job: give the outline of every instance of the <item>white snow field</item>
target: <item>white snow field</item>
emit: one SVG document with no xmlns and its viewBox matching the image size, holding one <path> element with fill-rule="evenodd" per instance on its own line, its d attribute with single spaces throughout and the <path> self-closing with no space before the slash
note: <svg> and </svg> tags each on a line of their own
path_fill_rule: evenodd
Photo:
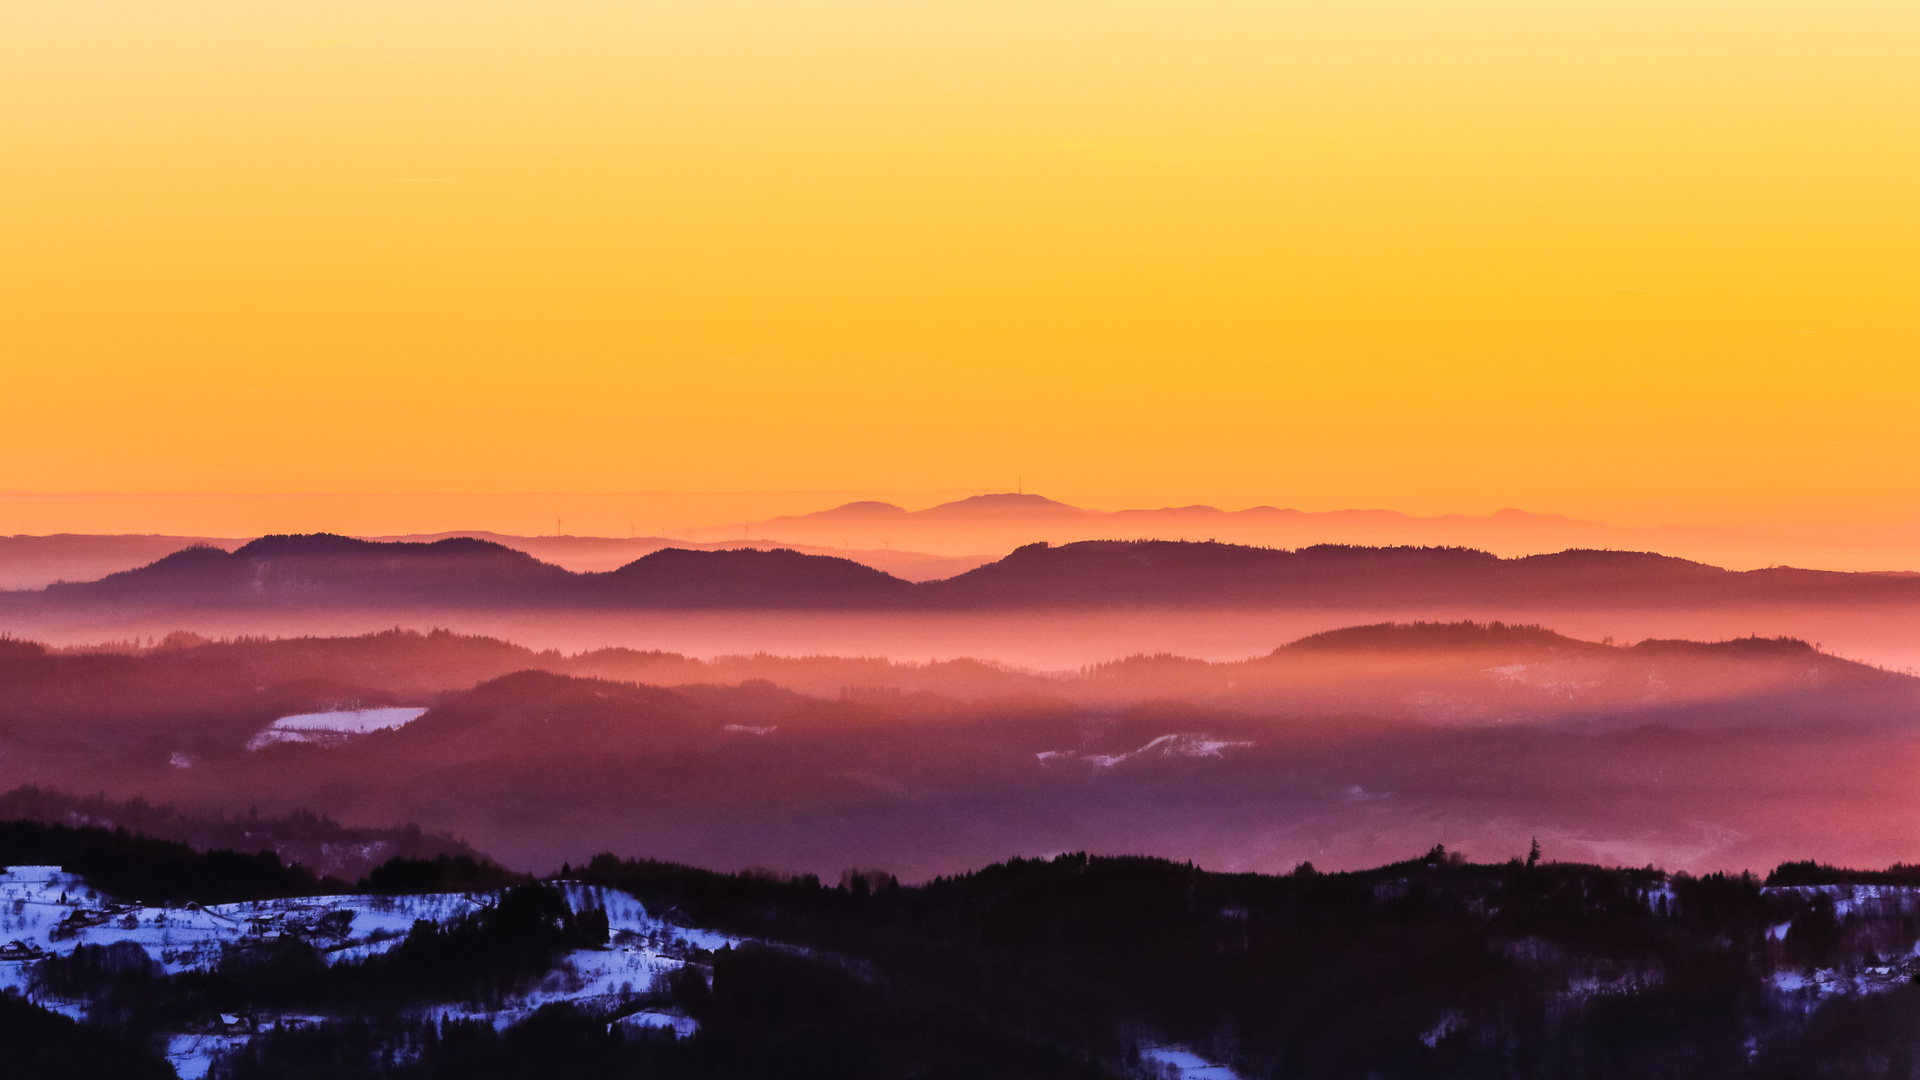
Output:
<svg viewBox="0 0 1920 1080">
<path fill-rule="evenodd" d="M 1135 750 L 1113 755 L 1083 755 L 1074 750 L 1037 752 L 1035 756 L 1043 764 L 1059 761 L 1083 761 L 1100 768 L 1110 768 L 1133 758 L 1151 755 L 1163 757 L 1219 758 L 1224 756 L 1224 751 L 1252 746 L 1252 742 L 1220 740 L 1196 733 L 1164 735 L 1157 737 Z"/>
<path fill-rule="evenodd" d="M 138 944 L 170 973 L 210 967 L 219 961 L 223 946 L 259 942 L 290 933 L 313 943 L 331 963 L 377 954 L 397 945 L 418 918 L 447 923 L 497 900 L 498 892 L 390 896 L 360 895 L 297 898 L 210 906 L 156 907 L 117 903 L 58 867 L 16 865 L 0 876 L 0 992 L 22 992 L 45 1007 L 80 1019 L 85 1006 L 38 995 L 31 979 L 32 964 L 47 955 L 69 953 L 79 945 Z M 684 966 L 691 951 L 740 944 L 740 938 L 672 925 L 649 915 L 642 903 L 625 892 L 573 882 L 554 883 L 574 911 L 605 910 L 613 940 L 607 948 L 573 950 L 533 988 L 479 1013 L 468 1003 L 423 1009 L 431 1015 L 486 1019 L 498 1027 L 509 1026 L 546 1004 L 570 1000 L 588 1011 L 608 1012 L 648 989 L 658 974 Z M 245 1043 L 250 1033 L 279 1024 L 311 1023 L 319 1017 L 258 1015 L 225 1017 L 215 1029 L 172 1033 L 167 1056 L 184 1080 L 205 1076 L 216 1054 Z M 691 1019 L 650 1011 L 619 1020 L 624 1025 L 666 1027 L 683 1036 L 696 1030 Z"/>
<path fill-rule="evenodd" d="M 423 715 L 428 709 L 411 707 L 392 707 L 290 715 L 277 719 L 250 739 L 246 748 L 254 751 L 279 743 L 313 743 L 332 745 L 376 731 L 401 727 Z"/>
<path fill-rule="evenodd" d="M 1239 1075 L 1228 1066 L 1210 1061 L 1183 1046 L 1173 1045 L 1142 1047 L 1141 1056 L 1143 1062 L 1155 1067 L 1166 1080 L 1240 1080 Z"/>
</svg>

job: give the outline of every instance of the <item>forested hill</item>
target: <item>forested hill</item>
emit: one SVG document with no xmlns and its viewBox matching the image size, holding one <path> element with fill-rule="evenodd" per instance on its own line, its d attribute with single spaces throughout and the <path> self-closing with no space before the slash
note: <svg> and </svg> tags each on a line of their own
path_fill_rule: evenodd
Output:
<svg viewBox="0 0 1920 1080">
<path fill-rule="evenodd" d="M 454 837 L 409 826 L 381 828 L 345 826 L 319 813 L 301 811 L 275 816 L 194 812 L 141 799 L 115 800 L 98 795 L 82 797 L 26 784 L 0 795 L 0 821 L 13 820 L 79 829 L 124 830 L 162 841 L 184 844 L 198 852 L 220 850 L 270 852 L 285 864 L 299 864 L 315 875 L 354 882 L 391 859 L 482 858 L 472 847 Z"/>
<path fill-rule="evenodd" d="M 1772 889 L 1751 875 L 1690 875 L 1537 862 L 1538 851 L 1503 864 L 1475 865 L 1436 847 L 1424 856 L 1365 872 L 1325 875 L 1304 864 L 1290 875 L 1222 874 L 1167 860 L 1076 855 L 1008 862 L 909 888 L 883 874 L 849 871 L 836 888 L 805 878 L 713 874 L 657 863 L 596 857 L 582 876 L 627 891 L 689 922 L 806 946 L 869 963 L 873 979 L 899 998 L 979 1011 L 1036 1039 L 1077 1039 L 1098 1058 L 1125 1060 L 1127 1031 L 1193 1047 L 1249 1077 L 1708 1077 L 1879 1076 L 1873 1062 L 1920 1052 L 1920 993 L 1914 915 L 1920 895 L 1905 867 L 1889 872 L 1907 887 L 1855 894 L 1835 868 L 1782 868 L 1792 880 Z M 1819 991 L 1821 973 L 1852 972 L 1852 998 Z"/>
<path fill-rule="evenodd" d="M 1784 866 L 1768 878 L 1552 863 L 1536 849 L 1500 863 L 1473 864 L 1438 846 L 1415 858 L 1356 873 L 1223 874 L 1164 859 L 1072 855 L 1008 861 L 916 885 L 852 868 L 834 882 L 762 871 L 731 874 L 607 854 L 533 884 L 462 878 L 435 864 L 392 863 L 362 889 L 451 893 L 443 921 L 413 921 L 404 936 L 364 934 L 357 923 L 431 905 L 367 895 L 306 899 L 276 938 L 247 933 L 196 960 L 174 949 L 163 968 L 136 943 L 144 935 L 187 932 L 195 909 L 109 909 L 111 897 L 70 902 L 126 916 L 115 923 L 70 916 L 26 984 L 39 1001 L 77 1007 L 103 1040 L 161 1046 L 173 1030 L 237 1032 L 210 1075 L 238 1080 L 304 1076 L 436 1080 L 569 1076 L 679 1080 L 794 1077 L 1107 1078 L 1166 1076 L 1153 1055 L 1171 1047 L 1229 1065 L 1240 1077 L 1320 1080 L 1581 1077 L 1718 1080 L 1905 1076 L 1887 1063 L 1920 1060 L 1919 892 L 1909 867 L 1865 875 L 1808 861 Z M 201 857 L 133 836 L 0 824 L 0 860 L 80 866 L 110 895 L 224 898 L 312 894 L 320 884 L 262 858 L 236 874 L 230 852 Z M 662 973 L 652 984 L 579 979 L 634 956 Z M 26 1014 L 0 1018 L 25 1030 L 51 1022 Z M 674 1028 L 626 1026 L 628 1016 Z"/>
</svg>

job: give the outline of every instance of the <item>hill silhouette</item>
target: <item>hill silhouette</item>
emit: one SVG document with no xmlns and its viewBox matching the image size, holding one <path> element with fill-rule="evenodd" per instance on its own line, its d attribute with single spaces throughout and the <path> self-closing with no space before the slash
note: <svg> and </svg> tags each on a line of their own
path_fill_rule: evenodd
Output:
<svg viewBox="0 0 1920 1080">
<path fill-rule="evenodd" d="M 263 536 L 230 552 L 213 547 L 189 547 L 136 570 L 115 573 L 93 583 L 55 583 L 43 592 L 48 599 L 87 603 L 152 602 L 193 605 L 321 605 L 362 602 L 372 598 L 401 603 L 454 603 L 467 595 L 493 602 L 536 602 L 563 598 L 576 576 L 517 551 L 487 541 L 458 537 L 427 543 L 403 542 L 382 543 L 329 534 Z"/>
<path fill-rule="evenodd" d="M 119 801 L 97 796 L 77 796 L 27 785 L 0 794 L 0 820 L 31 821 L 49 825 L 128 831 L 161 840 L 183 843 L 200 852 L 222 849 L 245 852 L 272 851 L 284 864 L 298 863 L 318 875 L 353 882 L 393 858 L 416 860 L 459 857 L 485 862 L 484 856 L 451 836 L 424 832 L 416 826 L 377 828 L 344 826 L 323 815 L 296 812 L 279 817 L 193 813 L 170 805 L 158 806 L 141 799 Z"/>
<path fill-rule="evenodd" d="M 700 551 L 671 548 L 652 553 L 605 575 L 582 580 L 583 592 L 601 603 L 618 606 L 690 608 L 717 607 L 830 608 L 892 607 L 903 603 L 915 588 L 912 584 L 852 560 L 829 556 L 802 554 L 788 549 Z"/>
<path fill-rule="evenodd" d="M 1469 548 L 1321 545 L 1293 550 L 1186 541 L 1086 541 L 1063 545 L 1029 544 L 1001 559 L 950 578 L 913 584 L 849 559 L 782 549 L 657 550 L 613 571 L 576 574 L 488 540 L 457 537 L 430 543 L 369 541 L 319 534 L 260 538 L 232 552 L 198 546 L 92 583 L 60 583 L 37 593 L 6 593 L 6 604 L 87 607 L 426 607 L 561 610 L 812 610 L 928 612 L 1101 608 L 1382 608 L 1439 603 L 1679 608 L 1723 605 L 1909 603 L 1920 601 L 1920 576 L 1775 568 L 1736 572 L 1655 553 L 1579 550 L 1507 559 Z"/>
<path fill-rule="evenodd" d="M 1909 601 L 1920 599 L 1920 580 L 1901 575 L 1775 569 L 1735 572 L 1668 556 L 1637 552 L 1574 550 L 1507 560 L 1469 548 L 1320 545 L 1290 551 L 1210 542 L 1150 541 L 1086 541 L 1067 545 L 1030 544 L 1002 559 L 949 579 L 921 584 L 917 591 L 933 607 L 1163 606 L 1167 607 L 1382 606 L 1465 600 L 1511 603 L 1681 606 L 1735 603 Z"/>
<path fill-rule="evenodd" d="M 241 606 L 310 607 L 374 605 L 533 608 L 798 608 L 885 607 L 913 587 L 908 583 L 851 560 L 785 550 L 658 550 L 610 572 L 575 574 L 498 543 L 458 536 L 431 542 L 376 542 L 328 534 L 263 537 L 230 552 L 211 547 L 190 547 L 145 566 L 88 583 L 56 583 L 40 593 L 46 602 L 91 605 Z"/>
<path fill-rule="evenodd" d="M 948 520 L 1039 516 L 1056 517 L 1090 516 L 1092 512 L 1034 494 L 1016 493 L 980 495 L 942 504 L 917 512 L 917 517 L 931 520 L 944 519 Z"/>
<path fill-rule="evenodd" d="M 1035 540 L 1063 544 L 1094 540 L 1208 540 L 1292 549 L 1320 545 L 1471 547 L 1510 557 L 1580 548 L 1661 552 L 1707 563 L 1748 569 L 1786 563 L 1854 571 L 1916 566 L 1920 535 L 1913 525 L 1809 527 L 1781 532 L 1705 526 L 1623 526 L 1508 508 L 1489 515 L 1446 514 L 1423 517 L 1386 509 L 1301 510 L 1262 505 L 1232 511 L 1201 504 L 1103 511 L 1074 506 L 1030 494 L 982 495 L 912 511 L 887 503 L 859 502 L 828 510 L 698 530 L 700 539 L 738 538 L 746 528 L 756 537 L 792 544 L 904 549 L 946 556 L 993 557 Z"/>
<path fill-rule="evenodd" d="M 1381 652 L 1402 653 L 1410 652 L 1487 652 L 1499 654 L 1522 652 L 1584 652 L 1605 651 L 1608 647 L 1570 638 L 1538 625 L 1510 625 L 1499 622 L 1484 624 L 1468 621 L 1451 623 L 1425 622 L 1376 624 L 1343 628 L 1311 635 L 1281 647 L 1275 654 L 1295 652 L 1351 653 Z"/>
<path fill-rule="evenodd" d="M 1487 515 L 1411 515 L 1387 509 L 1302 510 L 1263 506 L 1227 510 L 1201 504 L 1096 511 L 1025 492 L 966 497 L 913 511 L 886 501 L 861 500 L 811 512 L 763 518 L 734 515 L 744 508 L 662 512 L 629 498 L 595 497 L 565 518 L 577 533 L 524 535 L 460 528 L 450 519 L 420 519 L 420 524 L 383 533 L 351 532 L 363 540 L 429 542 L 457 535 L 495 541 L 576 572 L 606 571 L 659 548 L 790 547 L 807 553 L 845 556 L 912 581 L 949 576 L 1036 541 L 1064 544 L 1092 540 L 1203 540 L 1292 549 L 1320 545 L 1469 547 L 1509 558 L 1574 549 L 1653 551 L 1735 569 L 1789 565 L 1867 571 L 1920 567 L 1920 523 L 1776 526 L 1764 530 L 1710 526 L 1626 526 L 1509 508 Z M 146 563 L 196 543 L 230 550 L 246 542 L 247 534 L 228 532 L 222 536 L 0 535 L 0 590 L 40 588 L 53 581 L 87 581 Z M 336 508 L 343 523 L 358 516 L 351 498 Z M 480 505 L 464 502 L 458 512 L 469 527 Z M 643 536 L 642 520 L 660 531 Z M 526 506 L 525 496 L 506 500 Z"/>
</svg>

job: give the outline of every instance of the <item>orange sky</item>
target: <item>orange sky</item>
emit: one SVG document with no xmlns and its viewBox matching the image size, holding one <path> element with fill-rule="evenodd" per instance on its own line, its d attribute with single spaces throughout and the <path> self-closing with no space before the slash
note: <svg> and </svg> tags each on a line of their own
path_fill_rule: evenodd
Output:
<svg viewBox="0 0 1920 1080">
<path fill-rule="evenodd" d="M 10 0 L 0 23 L 0 490 L 161 492 L 868 491 L 1036 490 L 1083 505 L 1389 506 L 1420 514 L 1525 507 L 1629 523 L 1920 520 L 1920 7 L 1907 0 L 1298 0 L 994 0 L 956 5 L 872 0 L 288 1 Z"/>
</svg>

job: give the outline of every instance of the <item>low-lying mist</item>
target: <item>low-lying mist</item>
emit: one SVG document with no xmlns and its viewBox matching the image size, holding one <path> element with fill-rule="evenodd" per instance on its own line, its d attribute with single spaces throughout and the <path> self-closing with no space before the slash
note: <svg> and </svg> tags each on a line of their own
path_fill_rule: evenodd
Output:
<svg viewBox="0 0 1920 1080">
<path fill-rule="evenodd" d="M 451 632 L 213 641 L 186 634 L 102 651 L 0 643 L 0 782 L 238 812 L 320 811 L 353 826 L 419 823 L 526 869 L 607 850 L 727 869 L 756 866 L 833 875 L 848 866 L 882 867 L 910 881 L 1006 857 L 1078 850 L 1156 854 L 1226 870 L 1359 867 L 1438 843 L 1485 860 L 1523 853 L 1536 836 L 1553 857 L 1696 870 L 1763 868 L 1801 856 L 1877 865 L 1916 859 L 1910 780 L 1920 762 L 1920 679 L 1844 660 L 1795 639 L 1597 643 L 1526 625 L 1404 623 L 1346 628 L 1224 662 L 1161 654 L 1042 672 L 978 660 L 923 661 L 759 654 L 708 659 L 635 649 L 547 650 Z M 410 706 L 428 711 L 402 726 L 315 743 L 255 738 L 281 716 Z"/>
<path fill-rule="evenodd" d="M 437 628 L 513 641 L 538 650 L 582 651 L 605 647 L 666 651 L 704 658 L 753 653 L 799 656 L 879 657 L 897 661 L 977 659 L 1041 671 L 1066 671 L 1135 654 L 1169 653 L 1209 661 L 1232 661 L 1266 653 L 1281 643 L 1341 627 L 1391 621 L 1492 621 L 1550 626 L 1575 639 L 1629 643 L 1651 638 L 1709 641 L 1752 636 L 1801 638 L 1834 655 L 1893 669 L 1920 668 L 1920 608 L 1904 605 L 1774 605 L 1711 609 L 1568 607 L 1462 603 L 1437 605 L 1265 608 L 1175 607 L 925 614 L 767 610 L 576 612 L 433 608 L 225 608 L 202 606 L 146 613 L 10 610 L 0 631 L 62 648 L 154 639 L 184 628 L 209 638 L 363 635 L 397 627 Z"/>
</svg>

